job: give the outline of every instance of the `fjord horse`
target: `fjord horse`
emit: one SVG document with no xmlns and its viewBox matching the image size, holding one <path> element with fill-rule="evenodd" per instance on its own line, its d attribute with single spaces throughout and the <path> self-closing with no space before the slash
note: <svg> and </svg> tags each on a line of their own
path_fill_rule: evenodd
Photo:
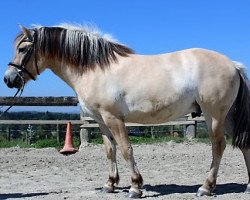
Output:
<svg viewBox="0 0 250 200">
<path fill-rule="evenodd" d="M 134 159 L 132 146 L 129 141 L 128 133 L 125 126 L 125 122 L 144 123 L 162 123 L 194 111 L 201 109 L 205 117 L 212 144 L 212 162 L 208 176 L 204 183 L 197 192 L 197 196 L 211 195 L 216 185 L 216 179 L 220 163 L 226 144 L 224 135 L 226 131 L 233 135 L 233 146 L 238 147 L 243 152 L 249 176 L 250 176 L 250 122 L 250 112 L 248 79 L 241 65 L 232 61 L 225 56 L 213 51 L 195 48 L 165 54 L 148 56 L 135 54 L 133 50 L 107 36 L 83 27 L 66 24 L 60 26 L 50 27 L 35 27 L 31 29 L 21 27 L 22 31 L 15 39 L 15 55 L 13 61 L 9 63 L 3 79 L 8 87 L 22 89 L 29 80 L 34 79 L 47 68 L 51 70 L 71 87 L 77 94 L 82 110 L 99 123 L 105 146 L 106 155 L 109 162 L 109 177 L 103 188 L 103 192 L 114 192 L 115 186 L 119 181 L 118 170 L 116 160 L 116 145 L 118 145 L 124 158 L 127 162 L 131 173 L 131 187 L 129 191 L 129 197 L 136 198 L 142 195 L 141 189 L 143 185 L 143 181 Z M 250 184 L 248 180 L 246 192 L 250 193 Z"/>
</svg>

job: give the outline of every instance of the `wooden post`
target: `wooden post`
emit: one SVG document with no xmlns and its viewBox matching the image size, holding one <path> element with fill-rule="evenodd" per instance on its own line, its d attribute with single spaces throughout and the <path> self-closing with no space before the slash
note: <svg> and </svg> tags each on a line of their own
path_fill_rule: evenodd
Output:
<svg viewBox="0 0 250 200">
<path fill-rule="evenodd" d="M 187 126 L 189 125 L 183 125 L 183 136 L 186 137 Z"/>
<path fill-rule="evenodd" d="M 197 121 L 195 121 L 194 128 L 194 133 L 195 131 L 194 136 L 196 139 L 197 133 Z"/>
<path fill-rule="evenodd" d="M 152 126 L 151 125 L 150 130 L 152 139 L 156 138 L 155 137 L 154 131 L 154 127 Z"/>
<path fill-rule="evenodd" d="M 58 143 L 60 144 L 60 126 L 58 123 L 56 126 L 56 138 Z"/>
<path fill-rule="evenodd" d="M 25 137 L 26 143 L 26 144 L 30 145 L 29 144 L 28 131 L 25 131 L 26 134 L 25 135 L 26 139 Z"/>
<path fill-rule="evenodd" d="M 7 133 L 7 140 L 10 141 L 11 137 L 11 131 L 9 127 L 8 126 L 6 131 Z"/>
<path fill-rule="evenodd" d="M 174 129 L 174 125 L 171 125 L 170 128 L 170 135 L 173 136 Z"/>
</svg>

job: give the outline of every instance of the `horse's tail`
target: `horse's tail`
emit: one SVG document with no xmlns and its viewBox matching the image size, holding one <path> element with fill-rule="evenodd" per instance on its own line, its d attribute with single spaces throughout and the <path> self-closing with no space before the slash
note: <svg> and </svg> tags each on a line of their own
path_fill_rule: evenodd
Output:
<svg viewBox="0 0 250 200">
<path fill-rule="evenodd" d="M 240 63 L 236 62 L 235 61 L 235 66 L 238 71 L 240 78 L 240 84 L 237 96 L 233 105 L 229 112 L 229 115 L 231 115 L 230 120 L 232 124 L 233 122 L 233 134 L 232 145 L 239 148 L 243 149 L 250 148 L 250 94 L 249 81 L 247 77 L 246 73 L 244 69 L 244 65 Z"/>
</svg>

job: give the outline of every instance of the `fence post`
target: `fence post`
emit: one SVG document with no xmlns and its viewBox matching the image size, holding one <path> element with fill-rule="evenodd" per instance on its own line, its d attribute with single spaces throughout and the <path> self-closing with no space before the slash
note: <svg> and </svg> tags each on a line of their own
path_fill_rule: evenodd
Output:
<svg viewBox="0 0 250 200">
<path fill-rule="evenodd" d="M 89 144 L 91 141 L 90 135 L 89 131 L 81 126 L 79 127 L 81 127 L 80 132 L 80 137 L 81 143 L 80 147 L 81 146 L 80 148 L 85 146 L 89 145 Z"/>
<path fill-rule="evenodd" d="M 80 131 L 80 139 L 81 143 L 79 149 L 80 150 L 84 148 L 84 147 L 89 145 L 91 141 L 90 133 L 89 133 L 88 129 L 84 128 L 82 124 L 80 127 L 81 128 Z M 84 119 L 84 115 L 81 109 L 80 115 L 80 119 L 82 120 L 84 124 L 89 124 L 89 122 L 85 120 Z"/>
<path fill-rule="evenodd" d="M 173 136 L 174 129 L 174 125 L 171 125 L 170 128 L 170 135 Z"/>
<path fill-rule="evenodd" d="M 187 129 L 188 125 L 184 124 L 183 127 L 183 136 L 186 137 Z"/>
<path fill-rule="evenodd" d="M 57 141 L 60 145 L 60 126 L 61 125 L 57 124 L 56 129 L 56 135 Z"/>
<path fill-rule="evenodd" d="M 152 139 L 155 139 L 154 128 L 155 127 L 151 126 L 150 129 Z"/>
<path fill-rule="evenodd" d="M 191 139 L 196 137 L 196 132 L 197 122 L 194 123 L 196 124 L 187 125 L 186 127 L 185 136 L 187 139 Z"/>
<path fill-rule="evenodd" d="M 10 141 L 11 135 L 11 131 L 9 127 L 8 126 L 6 131 L 7 133 L 7 140 Z"/>
<path fill-rule="evenodd" d="M 25 138 L 26 144 L 30 145 L 29 144 L 29 142 L 28 131 L 25 131 Z"/>
</svg>

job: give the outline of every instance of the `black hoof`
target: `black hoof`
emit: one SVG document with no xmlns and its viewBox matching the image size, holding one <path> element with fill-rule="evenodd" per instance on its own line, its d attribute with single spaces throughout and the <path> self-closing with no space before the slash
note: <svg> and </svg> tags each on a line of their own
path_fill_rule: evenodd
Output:
<svg viewBox="0 0 250 200">
<path fill-rule="evenodd" d="M 105 187 L 104 186 L 101 190 L 101 192 L 106 193 L 114 193 L 114 189 L 109 188 Z"/>
<path fill-rule="evenodd" d="M 199 188 L 196 194 L 197 197 L 208 196 L 212 196 L 211 192 L 209 191 L 207 191 L 203 189 Z"/>
<path fill-rule="evenodd" d="M 131 198 L 135 199 L 140 198 L 141 198 L 142 194 L 141 192 L 139 193 L 132 191 L 133 192 L 129 192 L 128 197 Z"/>
</svg>

